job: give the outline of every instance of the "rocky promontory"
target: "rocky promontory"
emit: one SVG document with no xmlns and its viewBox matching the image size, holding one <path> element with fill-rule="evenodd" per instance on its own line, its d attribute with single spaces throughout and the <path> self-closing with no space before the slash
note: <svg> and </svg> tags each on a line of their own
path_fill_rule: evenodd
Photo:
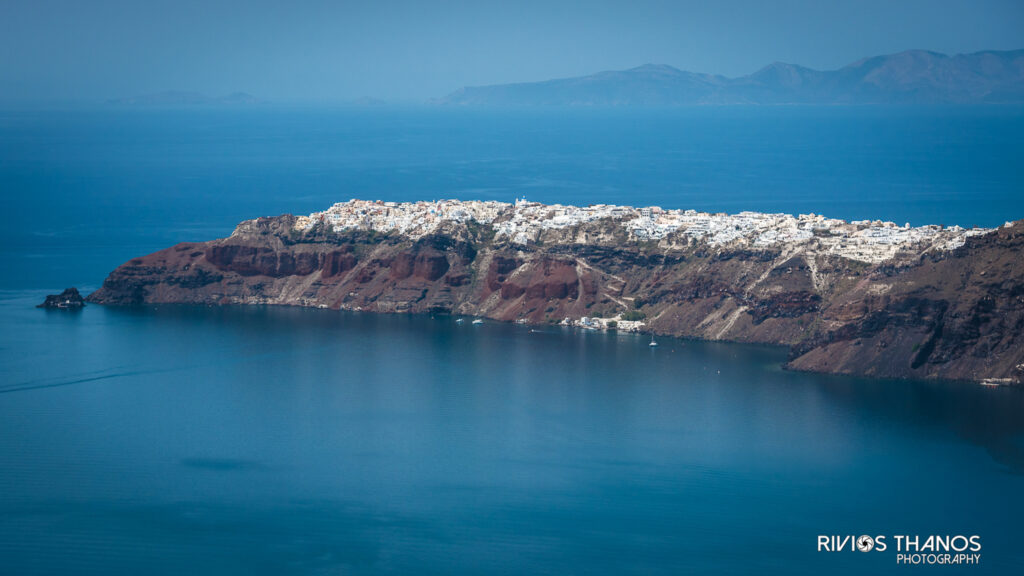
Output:
<svg viewBox="0 0 1024 576">
<path fill-rule="evenodd" d="M 37 308 L 56 309 L 79 309 L 85 306 L 85 301 L 78 291 L 76 287 L 71 287 L 56 295 L 47 295 L 43 303 L 37 305 Z"/>
<path fill-rule="evenodd" d="M 618 326 L 689 338 L 789 345 L 791 369 L 900 378 L 934 378 L 1021 383 L 1024 371 L 1024 220 L 987 230 L 904 226 L 881 222 L 845 222 L 814 215 L 716 214 L 609 206 L 578 207 L 453 201 L 407 204 L 352 201 L 306 217 L 287 215 L 242 222 L 229 238 L 183 244 L 131 260 L 116 269 L 88 301 L 105 304 L 276 304 L 378 312 L 451 313 L 536 324 L 572 322 L 602 327 Z"/>
</svg>

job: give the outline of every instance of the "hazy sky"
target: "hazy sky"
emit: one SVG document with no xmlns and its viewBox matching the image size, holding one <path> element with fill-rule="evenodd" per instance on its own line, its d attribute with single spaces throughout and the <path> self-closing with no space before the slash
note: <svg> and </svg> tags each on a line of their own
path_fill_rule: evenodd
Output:
<svg viewBox="0 0 1024 576">
<path fill-rule="evenodd" d="M 547 79 L 631 67 L 650 62 L 701 72 L 740 76 L 776 60 L 822 69 L 836 68 L 862 57 L 918 47 L 948 53 L 1024 48 L 1024 0 L 863 0 L 836 3 L 825 0 L 611 1 L 526 0 L 322 2 L 307 1 L 133 0 L 0 0 L 0 101 L 76 100 L 90 101 L 174 89 L 219 95 L 241 90 L 276 101 L 342 101 L 364 96 L 412 101 L 441 96 L 461 86 Z"/>
</svg>

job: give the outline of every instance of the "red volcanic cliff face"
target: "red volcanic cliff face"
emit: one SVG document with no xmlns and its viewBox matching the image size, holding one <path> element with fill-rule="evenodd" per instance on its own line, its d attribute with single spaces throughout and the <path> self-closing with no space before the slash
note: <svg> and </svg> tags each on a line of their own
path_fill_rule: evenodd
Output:
<svg viewBox="0 0 1024 576">
<path fill-rule="evenodd" d="M 791 345 L 790 368 L 889 377 L 1022 380 L 1024 369 L 1024 222 L 967 241 L 967 245 L 951 252 L 928 252 L 909 259 L 871 265 L 799 249 L 732 250 L 696 244 L 672 251 L 636 242 L 595 244 L 557 243 L 524 246 L 496 240 L 482 229 L 467 227 L 417 239 L 358 231 L 334 233 L 319 228 L 306 234 L 292 231 L 292 216 L 249 221 L 229 238 L 202 243 L 185 243 L 130 261 L 115 270 L 89 301 L 108 304 L 172 303 L 297 305 L 383 312 L 449 313 L 542 323 L 636 310 L 646 316 L 646 330 L 691 338 Z"/>
<path fill-rule="evenodd" d="M 446 255 L 442 252 L 430 248 L 422 250 L 418 249 L 413 252 L 400 252 L 387 265 L 390 271 L 391 280 L 401 280 L 412 277 L 427 282 L 433 282 L 444 276 L 450 268 Z"/>
<path fill-rule="evenodd" d="M 500 254 L 495 254 L 492 258 L 488 270 L 486 281 L 487 288 L 493 292 L 501 289 L 509 274 L 513 272 L 523 264 L 522 260 Z"/>
<path fill-rule="evenodd" d="M 323 278 L 330 278 L 342 275 L 354 268 L 358 262 L 350 248 L 330 251 L 323 255 L 323 261 L 320 270 Z"/>
<path fill-rule="evenodd" d="M 498 274 L 489 274 L 488 288 L 500 291 L 502 300 L 511 300 L 522 297 L 532 301 L 543 301 L 555 299 L 578 299 L 580 279 L 576 270 L 576 263 L 572 261 L 541 258 L 527 266 L 519 266 L 512 272 L 518 272 L 513 276 Z M 505 267 L 506 263 L 514 260 L 509 259 L 492 265 L 492 269 Z"/>
<path fill-rule="evenodd" d="M 205 254 L 206 260 L 221 270 L 240 274 L 244 276 L 262 275 L 277 278 L 296 275 L 302 276 L 311 274 L 322 269 L 326 254 L 319 252 L 304 252 L 294 253 L 286 251 L 277 251 L 271 248 L 240 245 L 218 245 L 209 247 Z"/>
</svg>

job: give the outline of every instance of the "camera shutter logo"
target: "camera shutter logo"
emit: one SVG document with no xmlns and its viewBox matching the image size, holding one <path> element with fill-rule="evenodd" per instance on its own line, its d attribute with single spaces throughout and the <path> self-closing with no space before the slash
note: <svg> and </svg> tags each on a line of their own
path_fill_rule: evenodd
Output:
<svg viewBox="0 0 1024 576">
<path fill-rule="evenodd" d="M 856 544 L 857 548 L 862 552 L 870 552 L 874 548 L 875 544 L 874 540 L 871 536 L 863 535 L 857 538 Z"/>
</svg>

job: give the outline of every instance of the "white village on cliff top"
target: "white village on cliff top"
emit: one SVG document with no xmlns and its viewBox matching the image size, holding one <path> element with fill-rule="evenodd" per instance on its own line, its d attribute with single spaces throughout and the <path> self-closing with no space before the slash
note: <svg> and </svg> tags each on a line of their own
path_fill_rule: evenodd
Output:
<svg viewBox="0 0 1024 576">
<path fill-rule="evenodd" d="M 305 231 L 322 222 L 331 226 L 334 231 L 357 229 L 404 234 L 414 239 L 437 232 L 444 223 L 475 223 L 493 226 L 497 238 L 524 245 L 534 242 L 547 230 L 564 230 L 601 220 L 614 221 L 623 227 L 631 239 L 656 242 L 669 249 L 700 242 L 716 247 L 763 248 L 813 244 L 816 252 L 872 263 L 888 260 L 902 250 L 953 250 L 963 245 L 967 237 L 989 233 L 992 229 L 931 225 L 913 227 L 880 221 L 845 221 L 812 214 L 791 215 L 750 212 L 712 214 L 690 210 L 666 210 L 659 207 L 633 207 L 599 204 L 583 207 L 556 204 L 547 205 L 518 198 L 514 204 L 492 201 L 470 201 L 448 200 L 400 203 L 351 199 L 334 205 L 325 211 L 296 218 L 295 229 Z M 573 241 L 583 244 L 600 241 L 583 228 Z"/>
</svg>

